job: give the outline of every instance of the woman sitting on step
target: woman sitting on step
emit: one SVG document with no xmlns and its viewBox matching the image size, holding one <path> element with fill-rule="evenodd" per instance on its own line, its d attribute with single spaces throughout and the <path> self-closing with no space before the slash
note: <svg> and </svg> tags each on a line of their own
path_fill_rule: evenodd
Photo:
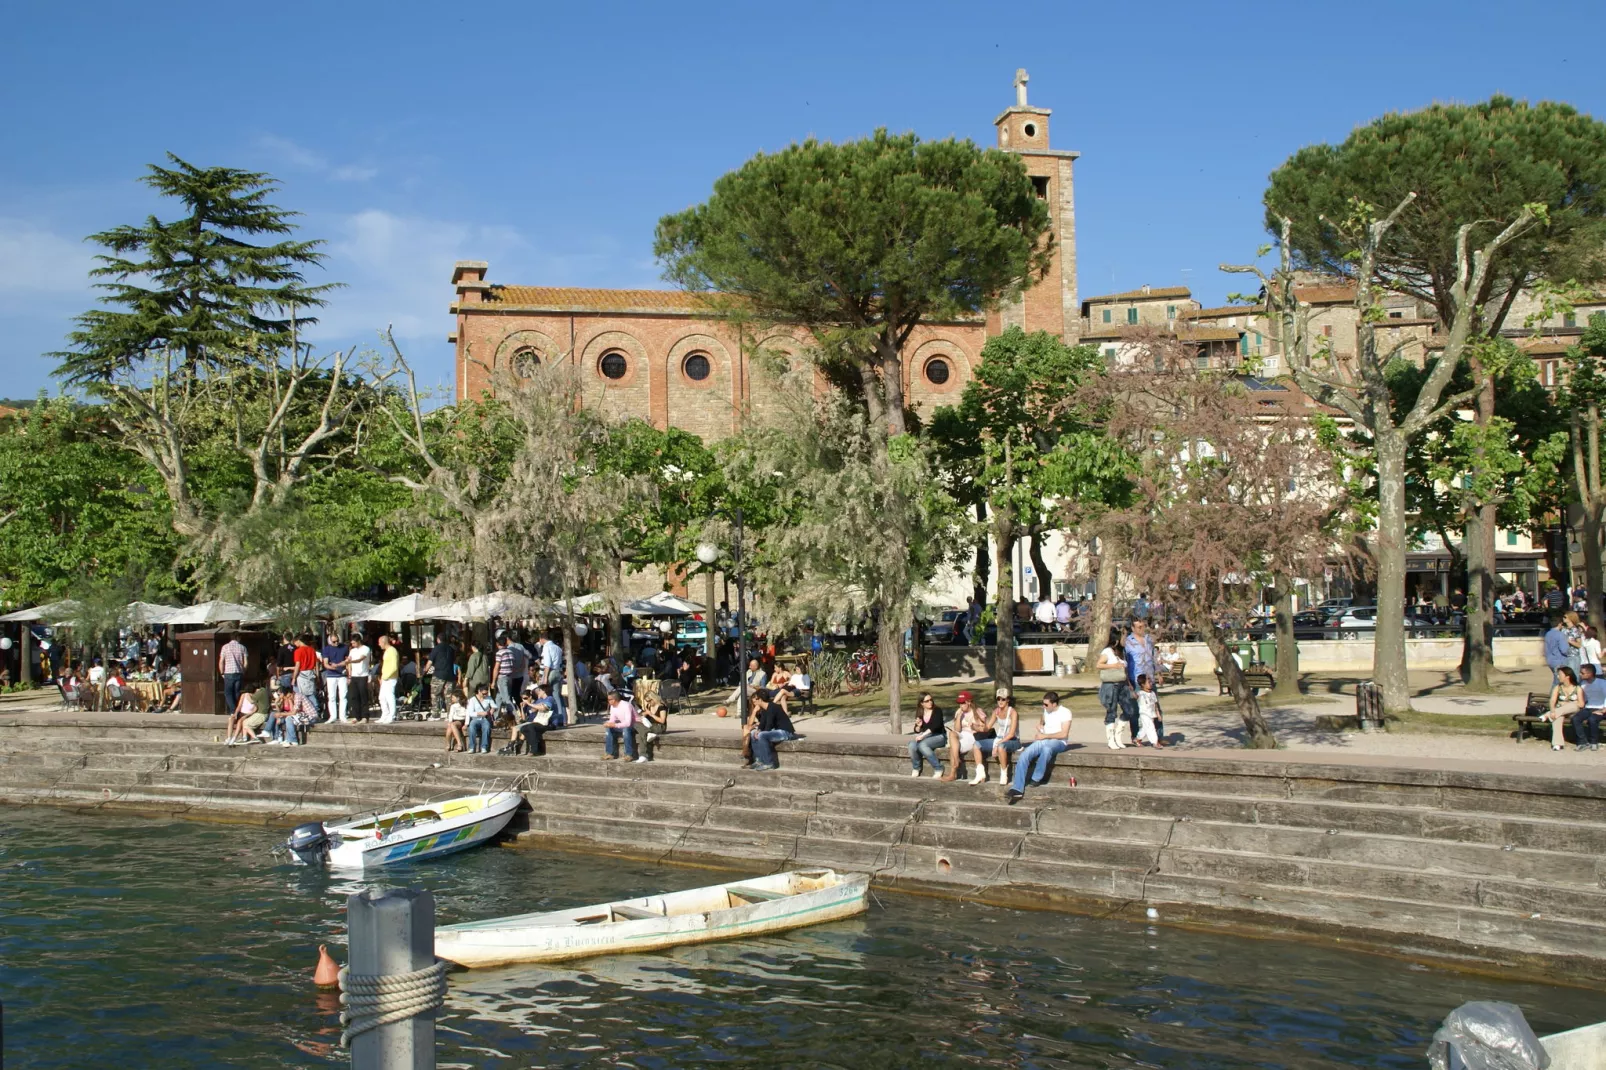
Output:
<svg viewBox="0 0 1606 1070">
<path fill-rule="evenodd" d="M 988 756 L 996 757 L 999 769 L 998 784 L 1007 784 L 1011 759 L 1021 746 L 1018 730 L 1018 716 L 1012 693 L 1001 687 L 997 689 L 995 708 L 987 717 L 985 729 L 977 738 L 977 777 L 971 783 L 980 783 L 986 780 L 985 766 Z"/>
<path fill-rule="evenodd" d="M 446 751 L 465 751 L 467 747 L 466 727 L 469 717 L 466 702 L 466 697 L 462 689 L 451 693 L 445 724 Z"/>
</svg>

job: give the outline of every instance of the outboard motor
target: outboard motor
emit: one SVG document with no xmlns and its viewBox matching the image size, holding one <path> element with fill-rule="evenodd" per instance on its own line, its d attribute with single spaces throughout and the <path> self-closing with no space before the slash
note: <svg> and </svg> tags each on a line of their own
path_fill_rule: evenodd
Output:
<svg viewBox="0 0 1606 1070">
<path fill-rule="evenodd" d="M 330 840 L 326 829 L 322 822 L 311 822 L 297 826 L 292 832 L 286 842 L 286 847 L 299 863 L 307 865 L 323 865 L 328 863 Z"/>
</svg>

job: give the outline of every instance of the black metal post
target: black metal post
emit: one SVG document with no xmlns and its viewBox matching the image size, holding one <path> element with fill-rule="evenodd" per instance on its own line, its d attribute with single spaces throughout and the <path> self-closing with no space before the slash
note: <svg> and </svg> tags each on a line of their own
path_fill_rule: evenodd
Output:
<svg viewBox="0 0 1606 1070">
<path fill-rule="evenodd" d="M 734 536 L 732 558 L 733 570 L 737 586 L 738 598 L 737 625 L 738 632 L 739 714 L 741 721 L 745 724 L 749 709 L 746 668 L 747 656 L 745 598 L 745 575 L 743 569 L 742 534 L 743 512 L 738 505 L 734 512 Z"/>
</svg>

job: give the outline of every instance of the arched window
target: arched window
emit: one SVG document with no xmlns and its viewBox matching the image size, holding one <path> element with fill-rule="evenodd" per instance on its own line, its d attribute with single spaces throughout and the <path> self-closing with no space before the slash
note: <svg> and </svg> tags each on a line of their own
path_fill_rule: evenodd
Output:
<svg viewBox="0 0 1606 1070">
<path fill-rule="evenodd" d="M 530 378 L 541 362 L 540 351 L 533 347 L 525 346 L 517 349 L 514 353 L 511 360 L 511 367 L 517 375 L 523 378 Z"/>
<path fill-rule="evenodd" d="M 685 376 L 690 380 L 700 382 L 709 378 L 712 370 L 712 364 L 710 359 L 706 354 L 699 352 L 690 353 L 683 361 L 682 369 Z"/>
<path fill-rule="evenodd" d="M 615 350 L 604 353 L 599 362 L 599 369 L 602 375 L 611 380 L 621 380 L 628 374 L 629 367 L 626 355 L 619 351 Z"/>
<path fill-rule="evenodd" d="M 943 357 L 932 357 L 924 364 L 924 375 L 930 384 L 941 386 L 949 381 L 952 369 L 947 359 Z"/>
</svg>

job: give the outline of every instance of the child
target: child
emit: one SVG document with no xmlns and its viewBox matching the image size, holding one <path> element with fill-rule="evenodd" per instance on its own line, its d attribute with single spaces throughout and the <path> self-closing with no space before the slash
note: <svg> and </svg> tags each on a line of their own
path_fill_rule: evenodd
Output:
<svg viewBox="0 0 1606 1070">
<path fill-rule="evenodd" d="M 1137 677 L 1138 691 L 1137 695 L 1140 719 L 1140 728 L 1137 740 L 1139 746 L 1160 746 L 1155 724 L 1159 718 L 1159 709 L 1157 696 L 1154 691 L 1152 681 L 1147 674 L 1141 674 Z"/>
<path fill-rule="evenodd" d="M 465 729 L 469 717 L 464 693 L 460 689 L 450 695 L 450 703 L 446 718 L 445 735 L 448 751 L 463 751 L 467 749 L 467 741 Z"/>
</svg>

